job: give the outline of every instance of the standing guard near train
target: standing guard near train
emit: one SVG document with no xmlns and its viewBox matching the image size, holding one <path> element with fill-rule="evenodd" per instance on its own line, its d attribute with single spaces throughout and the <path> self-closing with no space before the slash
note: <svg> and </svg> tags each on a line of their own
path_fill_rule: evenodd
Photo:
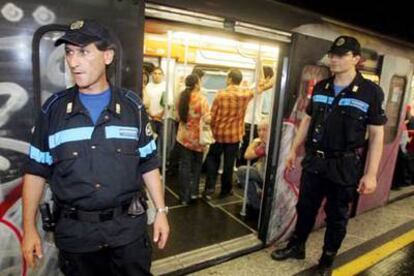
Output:
<svg viewBox="0 0 414 276">
<path fill-rule="evenodd" d="M 25 169 L 23 192 L 23 239 L 22 250 L 28 265 L 32 267 L 36 265 L 36 258 L 43 257 L 41 242 L 36 226 L 36 214 L 47 179 L 52 192 L 55 212 L 51 218 L 47 218 L 49 212 L 42 212 L 42 217 L 46 217 L 47 226 L 53 226 L 51 219 L 55 219 L 55 242 L 59 250 L 59 267 L 65 275 L 150 275 L 151 255 L 151 242 L 146 231 L 145 194 L 142 183 L 143 179 L 157 209 L 157 213 L 154 224 L 154 240 L 161 249 L 165 246 L 170 231 L 166 215 L 168 209 L 164 204 L 163 191 L 158 170 L 159 162 L 150 124 L 140 99 L 134 92 L 111 85 L 106 77 L 107 69 L 114 59 L 115 49 L 110 32 L 94 20 L 80 20 L 71 24 L 68 31 L 56 41 L 55 45 L 65 44 L 66 59 L 76 85 L 53 95 L 43 105 L 36 123 L 31 143 L 28 162 Z"/>
<path fill-rule="evenodd" d="M 326 203 L 324 208 L 326 215 L 326 229 L 323 250 L 319 263 L 317 271 L 319 275 L 329 275 L 335 257 L 346 234 L 346 228 L 349 216 L 349 206 L 357 192 L 361 194 L 369 194 L 375 191 L 377 183 L 377 172 L 383 149 L 384 125 L 387 121 L 382 105 L 384 94 L 379 86 L 363 77 L 356 67 L 361 57 L 361 50 L 359 42 L 354 37 L 340 36 L 333 43 L 328 53 L 332 77 L 320 82 L 315 86 L 312 97 L 296 136 L 286 161 L 286 166 L 289 170 L 294 168 L 298 147 L 306 140 L 305 148 L 306 153 L 302 163 L 302 173 L 299 200 L 296 207 L 298 216 L 294 232 L 286 247 L 272 252 L 271 257 L 276 260 L 283 260 L 288 258 L 305 259 L 305 243 L 314 225 L 317 214 L 324 197 L 326 197 Z M 365 174 L 361 150 L 366 144 L 366 133 L 368 129 L 368 149 L 366 159 Z"/>
</svg>

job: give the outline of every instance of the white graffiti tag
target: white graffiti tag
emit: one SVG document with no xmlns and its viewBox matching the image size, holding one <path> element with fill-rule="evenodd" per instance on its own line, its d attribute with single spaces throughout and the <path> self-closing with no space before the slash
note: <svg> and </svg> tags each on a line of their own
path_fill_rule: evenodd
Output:
<svg viewBox="0 0 414 276">
<path fill-rule="evenodd" d="M 9 96 L 7 102 L 0 107 L 0 127 L 4 126 L 9 120 L 11 115 L 16 111 L 21 109 L 28 101 L 28 94 L 24 88 L 19 85 L 15 83 L 8 82 L 0 83 L 0 96 L 5 95 Z"/>
<path fill-rule="evenodd" d="M 6 20 L 13 22 L 17 22 L 21 20 L 23 18 L 24 14 L 23 10 L 12 3 L 7 3 L 2 7 L 1 12 L 1 13 Z"/>
</svg>

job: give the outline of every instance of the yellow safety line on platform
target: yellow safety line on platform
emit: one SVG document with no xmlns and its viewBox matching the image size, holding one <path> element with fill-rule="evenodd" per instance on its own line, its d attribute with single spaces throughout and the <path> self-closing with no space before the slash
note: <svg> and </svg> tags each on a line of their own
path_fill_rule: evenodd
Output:
<svg viewBox="0 0 414 276">
<path fill-rule="evenodd" d="M 414 241 L 414 230 L 411 230 L 395 239 L 386 243 L 379 247 L 359 257 L 344 265 L 333 270 L 332 276 L 348 276 L 355 275 L 365 270 L 374 265 L 388 256 L 406 246 Z"/>
</svg>

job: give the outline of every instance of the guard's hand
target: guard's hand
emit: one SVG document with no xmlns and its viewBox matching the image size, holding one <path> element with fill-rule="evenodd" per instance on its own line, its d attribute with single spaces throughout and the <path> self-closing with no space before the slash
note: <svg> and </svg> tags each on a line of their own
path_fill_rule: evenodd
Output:
<svg viewBox="0 0 414 276">
<path fill-rule="evenodd" d="M 363 194 L 369 194 L 373 193 L 376 189 L 377 185 L 377 181 L 376 176 L 365 174 L 360 180 L 358 190 L 357 188 L 358 193 Z"/>
<path fill-rule="evenodd" d="M 22 251 L 23 255 L 29 267 L 34 268 L 36 265 L 36 258 L 40 259 L 43 257 L 41 241 L 40 237 L 37 230 L 33 229 L 35 230 L 27 231 L 23 232 Z"/>
<path fill-rule="evenodd" d="M 165 213 L 157 213 L 155 219 L 153 228 L 154 235 L 153 237 L 154 243 L 157 243 L 159 249 L 163 249 L 165 246 L 167 242 L 169 234 L 169 230 L 170 231 L 168 222 L 167 217 Z"/>
<path fill-rule="evenodd" d="M 288 170 L 289 171 L 296 168 L 295 164 L 296 162 L 297 154 L 296 156 L 296 151 L 292 149 L 289 153 L 285 162 L 285 165 Z"/>
</svg>

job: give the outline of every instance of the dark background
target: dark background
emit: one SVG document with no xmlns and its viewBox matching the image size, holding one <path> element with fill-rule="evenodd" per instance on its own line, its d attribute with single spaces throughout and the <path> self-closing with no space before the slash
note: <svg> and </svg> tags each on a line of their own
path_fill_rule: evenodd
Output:
<svg viewBox="0 0 414 276">
<path fill-rule="evenodd" d="M 353 0 L 333 0 L 329 1 L 313 0 L 277 0 L 277 1 L 304 9 L 312 11 L 331 18 L 337 19 L 344 22 L 389 36 L 412 43 L 414 43 L 414 8 L 409 7 L 414 5 L 410 0 L 403 1 L 399 0 L 388 1 L 386 0 L 382 2 L 378 1 L 360 0 L 359 1 Z"/>
</svg>

